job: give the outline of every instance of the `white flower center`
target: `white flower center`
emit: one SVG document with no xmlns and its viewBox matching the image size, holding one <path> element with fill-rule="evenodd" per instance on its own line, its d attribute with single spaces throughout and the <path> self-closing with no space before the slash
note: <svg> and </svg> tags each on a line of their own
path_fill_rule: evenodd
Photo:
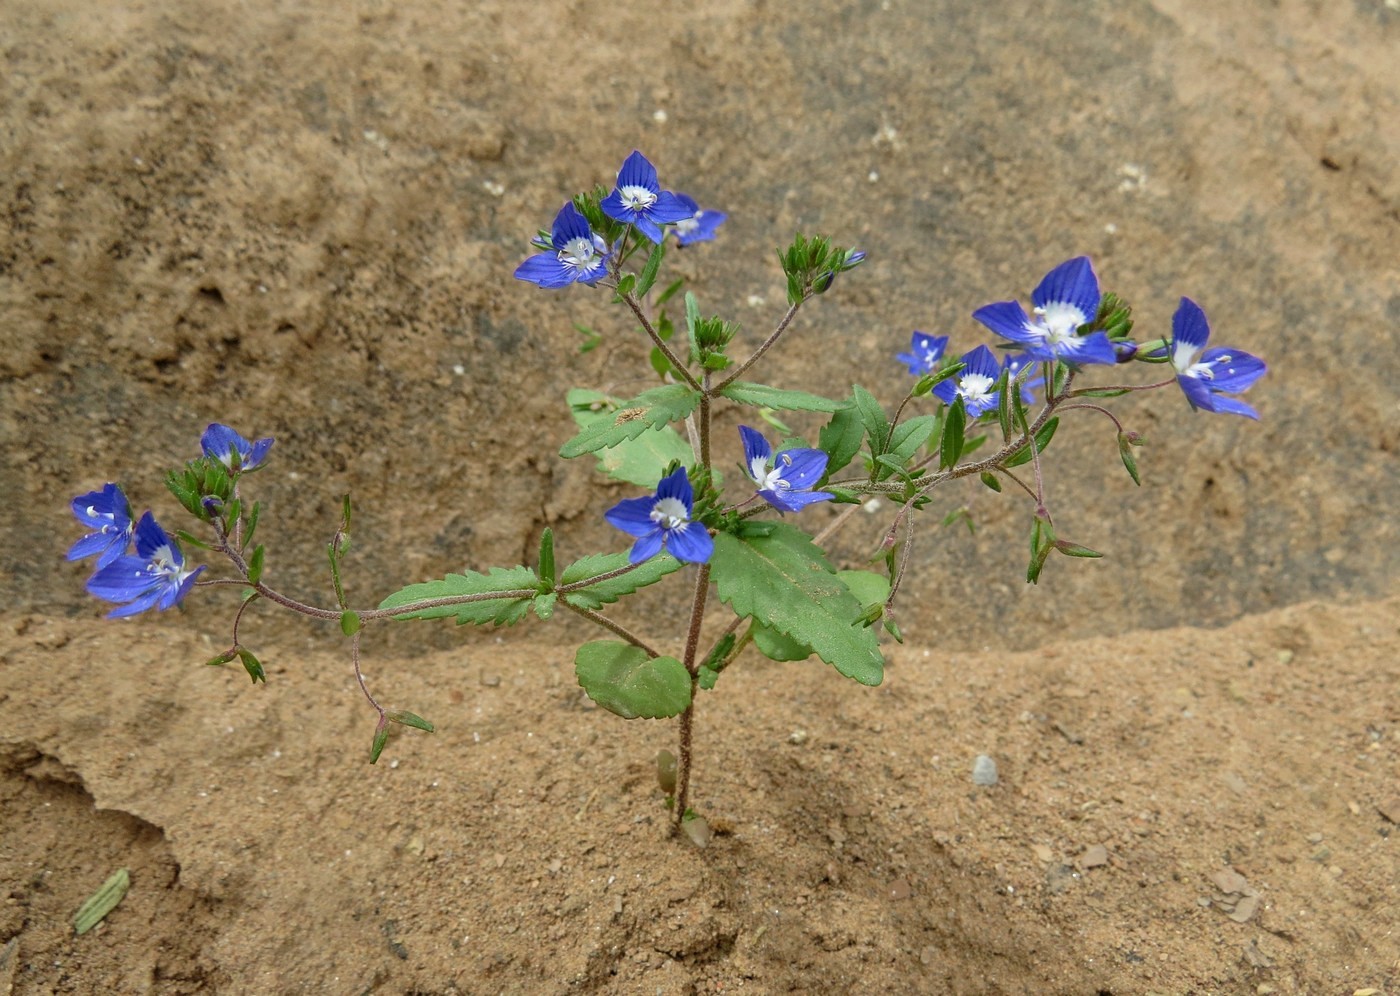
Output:
<svg viewBox="0 0 1400 996">
<path fill-rule="evenodd" d="M 995 379 L 982 374 L 970 374 L 960 379 L 958 387 L 958 394 L 968 401 L 983 401 L 989 399 L 991 393 L 990 389 L 995 383 Z"/>
<path fill-rule="evenodd" d="M 1064 302 L 1051 302 L 1045 306 L 1034 308 L 1037 320 L 1030 325 L 1030 330 L 1036 332 L 1045 338 L 1047 345 L 1054 345 L 1069 341 L 1075 337 L 1076 330 L 1087 321 L 1088 317 L 1077 306 Z"/>
<path fill-rule="evenodd" d="M 645 187 L 633 185 L 629 185 L 619 188 L 620 197 L 624 207 L 637 212 L 642 212 L 651 207 L 657 201 L 657 195 Z"/>
<path fill-rule="evenodd" d="M 673 530 L 678 529 L 688 524 L 690 520 L 684 503 L 678 499 L 669 497 L 658 500 L 650 513 L 650 519 L 664 530 Z"/>
<path fill-rule="evenodd" d="M 591 239 L 581 236 L 569 240 L 559 252 L 559 260 L 567 266 L 583 269 L 589 269 L 595 264 L 596 256 L 596 248 Z"/>
<path fill-rule="evenodd" d="M 703 215 L 703 211 L 698 211 L 693 217 L 681 220 L 675 223 L 674 227 L 678 234 L 682 236 L 688 236 L 700 229 L 700 223 L 699 219 Z"/>
</svg>

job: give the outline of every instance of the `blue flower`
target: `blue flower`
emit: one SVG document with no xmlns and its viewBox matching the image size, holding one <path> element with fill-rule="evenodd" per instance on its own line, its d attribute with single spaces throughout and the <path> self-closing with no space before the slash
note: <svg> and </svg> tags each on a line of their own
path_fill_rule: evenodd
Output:
<svg viewBox="0 0 1400 996">
<path fill-rule="evenodd" d="M 948 336 L 931 336 L 920 331 L 913 331 L 911 339 L 911 352 L 897 354 L 897 359 L 906 364 L 909 374 L 919 376 L 932 372 L 944 354 L 949 340 Z"/>
<path fill-rule="evenodd" d="M 660 190 L 657 171 L 651 163 L 638 151 L 633 150 L 619 171 L 615 188 L 600 204 L 602 211 L 611 218 L 634 226 L 653 243 L 659 243 L 663 236 L 659 226 L 693 218 L 696 209 L 686 205 L 675 193 Z"/>
<path fill-rule="evenodd" d="M 636 564 L 645 561 L 665 547 L 677 559 L 685 562 L 702 563 L 708 561 L 713 551 L 713 541 L 703 524 L 692 521 L 693 493 L 685 468 L 681 467 L 659 482 L 655 496 L 625 499 L 605 513 L 606 521 L 627 534 L 638 538 L 629 555 L 630 562 Z"/>
<path fill-rule="evenodd" d="M 214 422 L 207 427 L 201 439 L 201 447 L 206 457 L 219 461 L 233 473 L 253 470 L 261 463 L 275 440 L 269 437 L 251 443 L 230 427 Z"/>
<path fill-rule="evenodd" d="M 125 553 L 131 541 L 133 526 L 129 502 L 119 486 L 113 483 L 106 483 L 101 490 L 74 497 L 71 503 L 73 513 L 80 523 L 95 530 L 76 541 L 67 553 L 67 559 L 71 561 L 98 555 L 96 566 L 99 570 L 107 566 Z"/>
<path fill-rule="evenodd" d="M 741 425 L 739 429 L 745 450 L 745 471 L 758 488 L 758 494 L 780 512 L 797 512 L 809 504 L 832 499 L 834 494 L 811 490 L 825 472 L 829 457 L 820 449 L 796 448 L 783 451 L 774 458 L 771 446 L 763 435 L 750 427 Z"/>
<path fill-rule="evenodd" d="M 992 352 L 986 345 L 981 345 L 960 358 L 965 367 L 954 377 L 934 385 L 933 393 L 946 404 L 951 405 L 960 397 L 964 400 L 967 417 L 975 418 L 998 406 L 999 392 L 993 389 L 1001 373 L 1001 366 Z"/>
<path fill-rule="evenodd" d="M 123 603 L 108 614 L 109 619 L 130 616 L 154 607 L 163 610 L 179 603 L 185 596 L 204 567 L 186 570 L 180 549 L 155 521 L 148 510 L 136 525 L 134 535 L 136 554 L 119 557 L 95 573 L 85 585 L 90 594 L 107 601 Z"/>
<path fill-rule="evenodd" d="M 1055 267 L 1039 284 L 1032 295 L 1035 318 L 1030 318 L 1018 301 L 1006 301 L 984 306 L 973 313 L 974 319 L 1001 336 L 1023 345 L 1029 358 L 1044 361 L 1062 361 L 1073 364 L 1116 363 L 1116 353 L 1106 334 L 1100 330 L 1084 337 L 1077 330 L 1095 318 L 1101 297 L 1097 280 L 1088 257 L 1077 257 Z"/>
<path fill-rule="evenodd" d="M 728 218 L 726 213 L 710 210 L 702 210 L 694 199 L 682 193 L 676 193 L 674 197 L 692 213 L 688 216 L 676 222 L 674 230 L 680 245 L 684 246 L 699 242 L 714 240 L 716 233 L 716 229 Z"/>
<path fill-rule="evenodd" d="M 515 278 L 535 283 L 545 289 L 558 289 L 575 282 L 592 285 L 607 274 L 606 264 L 609 254 L 607 243 L 592 231 L 589 222 L 570 201 L 562 207 L 554 220 L 549 244 L 544 244 L 541 238 L 532 242 L 546 251 L 529 257 L 519 265 L 514 274 Z"/>
<path fill-rule="evenodd" d="M 1167 348 L 1167 355 L 1177 375 L 1177 380 L 1192 408 L 1218 413 L 1238 414 L 1258 420 L 1258 413 L 1244 402 L 1222 395 L 1243 393 L 1268 370 L 1263 360 L 1245 352 L 1224 348 L 1205 349 L 1211 331 L 1204 312 L 1193 300 L 1183 297 L 1172 321 L 1172 338 Z"/>
</svg>

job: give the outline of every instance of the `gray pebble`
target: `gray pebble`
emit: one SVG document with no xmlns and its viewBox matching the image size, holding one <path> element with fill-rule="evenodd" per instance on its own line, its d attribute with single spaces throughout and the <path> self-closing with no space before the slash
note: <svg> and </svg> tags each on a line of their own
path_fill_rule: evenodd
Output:
<svg viewBox="0 0 1400 996">
<path fill-rule="evenodd" d="M 972 770 L 972 780 L 975 785 L 984 786 L 992 786 L 998 784 L 998 774 L 996 762 L 993 758 L 982 753 L 975 758 Z"/>
</svg>

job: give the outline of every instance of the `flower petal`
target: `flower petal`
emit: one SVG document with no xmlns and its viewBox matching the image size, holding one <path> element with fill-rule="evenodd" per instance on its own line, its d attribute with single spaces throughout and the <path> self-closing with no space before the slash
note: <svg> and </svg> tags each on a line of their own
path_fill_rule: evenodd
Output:
<svg viewBox="0 0 1400 996">
<path fill-rule="evenodd" d="M 629 563 L 638 564 L 650 558 L 661 550 L 663 541 L 663 530 L 653 525 L 652 531 L 640 537 L 632 547 L 629 553 Z"/>
<path fill-rule="evenodd" d="M 829 457 L 827 453 L 819 449 L 803 448 L 796 448 L 780 452 L 774 466 L 780 471 L 780 479 L 788 483 L 791 490 L 807 490 L 818 482 L 825 472 Z"/>
<path fill-rule="evenodd" d="M 1032 300 L 1035 307 L 1041 308 L 1058 303 L 1074 305 L 1085 317 L 1086 321 L 1095 318 L 1100 300 L 1099 285 L 1088 256 L 1080 256 L 1067 261 L 1057 266 L 1049 272 L 1033 292 Z"/>
<path fill-rule="evenodd" d="M 652 496 L 624 499 L 604 513 L 605 520 L 625 533 L 637 537 L 644 537 L 658 529 L 657 524 L 651 520 L 650 515 L 656 503 L 656 498 Z"/>
<path fill-rule="evenodd" d="M 754 469 L 756 464 L 763 466 L 767 465 L 772 455 L 771 445 L 761 433 L 751 427 L 740 425 L 739 430 L 744 448 L 744 469 L 747 475 L 756 483 L 761 483 L 761 478 L 756 475 Z"/>
<path fill-rule="evenodd" d="M 978 308 L 972 315 L 974 319 L 995 333 L 1011 340 L 1029 345 L 1038 345 L 1043 341 L 1044 335 L 1029 329 L 1029 317 L 1021 304 L 1016 301 L 1003 301 Z"/>
<path fill-rule="evenodd" d="M 680 561 L 695 563 L 704 563 L 710 559 L 714 548 L 713 540 L 704 526 L 700 523 L 692 522 L 666 532 L 666 546 L 670 553 Z"/>
</svg>

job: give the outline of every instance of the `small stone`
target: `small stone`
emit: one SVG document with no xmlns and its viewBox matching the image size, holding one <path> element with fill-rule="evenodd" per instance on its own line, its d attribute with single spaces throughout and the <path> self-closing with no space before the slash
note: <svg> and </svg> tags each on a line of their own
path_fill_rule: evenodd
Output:
<svg viewBox="0 0 1400 996">
<path fill-rule="evenodd" d="M 1038 860 L 1044 863 L 1048 863 L 1054 859 L 1054 852 L 1049 846 L 1041 844 L 1032 845 L 1032 850 Z"/>
<path fill-rule="evenodd" d="M 975 785 L 984 786 L 995 786 L 999 781 L 996 761 L 988 755 L 982 754 L 975 758 L 972 770 L 972 780 Z"/>
<path fill-rule="evenodd" d="M 1078 863 L 1081 869 L 1085 870 L 1106 865 L 1109 861 L 1109 854 L 1107 848 L 1101 844 L 1096 844 L 1088 847 L 1079 858 Z"/>
<path fill-rule="evenodd" d="M 900 878 L 893 881 L 888 888 L 887 893 L 887 897 L 891 900 L 901 900 L 908 899 L 912 892 L 910 884 L 906 878 Z"/>
<path fill-rule="evenodd" d="M 1394 824 L 1400 825 L 1400 796 L 1395 796 L 1378 805 L 1378 811 L 1385 819 Z"/>
<path fill-rule="evenodd" d="M 683 822 L 681 828 L 687 838 L 697 847 L 704 848 L 709 844 L 712 836 L 711 829 L 707 820 L 703 817 L 694 817 Z"/>
<path fill-rule="evenodd" d="M 1231 894 L 1239 894 L 1244 892 L 1248 885 L 1246 878 L 1231 868 L 1223 868 L 1211 873 L 1210 879 L 1222 893 Z"/>
<path fill-rule="evenodd" d="M 1256 911 L 1260 900 L 1257 896 L 1244 896 L 1236 905 L 1234 910 L 1228 914 L 1229 918 L 1238 923 L 1244 923 L 1250 920 Z"/>
<path fill-rule="evenodd" d="M 807 731 L 799 728 L 791 732 L 788 737 L 788 742 L 797 745 L 805 744 L 810 737 Z"/>
<path fill-rule="evenodd" d="M 486 687 L 499 687 L 501 683 L 501 676 L 498 674 L 484 675 L 481 678 L 481 684 Z"/>
</svg>

